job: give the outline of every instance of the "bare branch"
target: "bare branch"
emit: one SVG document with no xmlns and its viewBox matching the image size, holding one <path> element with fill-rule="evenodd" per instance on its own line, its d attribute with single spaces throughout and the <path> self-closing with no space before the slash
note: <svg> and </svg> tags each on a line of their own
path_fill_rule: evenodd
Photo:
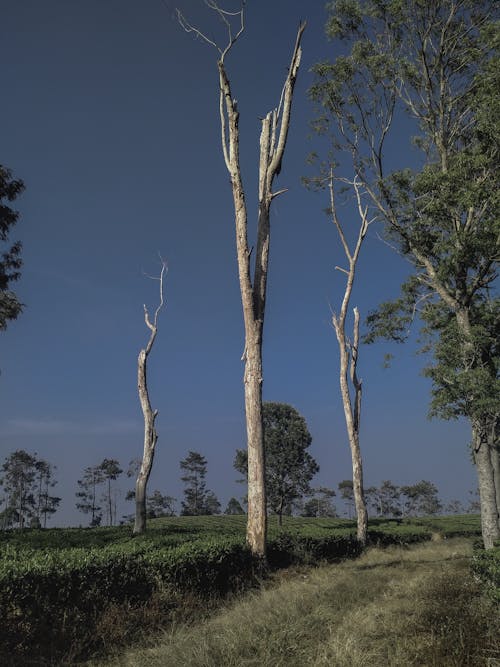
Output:
<svg viewBox="0 0 500 667">
<path fill-rule="evenodd" d="M 220 47 L 212 40 L 207 37 L 207 36 L 194 26 L 188 22 L 180 10 L 181 9 L 176 9 L 176 12 L 179 23 L 184 30 L 188 33 L 192 32 L 198 37 L 210 45 L 216 48 L 221 55 L 223 53 Z"/>
<path fill-rule="evenodd" d="M 221 20 L 226 26 L 228 34 L 228 40 L 225 48 L 221 48 L 214 40 L 210 39 L 207 35 L 186 20 L 180 9 L 176 9 L 177 18 L 182 28 L 188 33 L 193 33 L 207 43 L 217 49 L 220 55 L 220 60 L 223 62 L 225 56 L 240 36 L 244 30 L 244 1 L 240 10 L 233 12 L 222 9 L 215 0 L 205 0 L 205 4 L 212 10 L 216 12 Z M 240 16 L 240 27 L 234 36 L 230 21 L 226 17 L 235 17 Z"/>
<path fill-rule="evenodd" d="M 302 22 L 299 26 L 288 75 L 285 81 L 281 97 L 283 101 L 283 109 L 281 115 L 280 128 L 280 132 L 276 150 L 268 169 L 269 174 L 268 179 L 270 183 L 273 176 L 279 170 L 281 163 L 288 133 L 293 93 L 295 83 L 300 63 L 302 51 L 300 46 L 301 38 L 306 26 L 306 22 Z"/>
<path fill-rule="evenodd" d="M 164 290 L 163 285 L 165 276 L 168 271 L 167 263 L 162 258 L 162 269 L 158 278 L 151 278 L 160 281 L 160 300 L 154 314 L 153 321 L 151 322 L 148 309 L 145 304 L 143 305 L 145 322 L 151 333 L 150 338 L 144 351 L 146 359 L 149 354 L 153 345 L 156 336 L 157 330 L 158 315 L 164 304 Z"/>
</svg>

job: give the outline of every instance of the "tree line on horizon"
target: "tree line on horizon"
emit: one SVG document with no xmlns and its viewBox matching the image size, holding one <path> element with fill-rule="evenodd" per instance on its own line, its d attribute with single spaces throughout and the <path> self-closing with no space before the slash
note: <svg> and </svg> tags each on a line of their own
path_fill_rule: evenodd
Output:
<svg viewBox="0 0 500 667">
<path fill-rule="evenodd" d="M 264 436 L 266 460 L 266 492 L 269 499 L 268 513 L 277 516 L 280 526 L 285 515 L 322 518 L 339 516 L 332 499 L 338 495 L 334 489 L 326 487 L 312 487 L 311 482 L 320 469 L 313 457 L 306 451 L 312 442 L 305 420 L 293 406 L 280 403 L 264 403 Z M 0 528 L 46 528 L 48 521 L 60 507 L 61 498 L 53 495 L 51 490 L 57 485 L 56 474 L 57 467 L 23 450 L 16 450 L 6 458 L 0 470 L 0 487 L 2 491 L 0 517 Z M 88 517 L 90 527 L 134 523 L 134 514 L 118 516 L 118 502 L 123 495 L 116 481 L 124 474 L 129 479 L 135 477 L 141 462 L 138 458 L 131 460 L 125 472 L 117 459 L 106 458 L 97 465 L 85 467 L 81 478 L 77 481 L 76 508 Z M 385 479 L 379 487 L 372 486 L 363 490 L 368 503 L 377 517 L 396 518 L 445 513 L 457 514 L 479 510 L 477 500 L 472 497 L 467 508 L 457 499 L 445 505 L 439 500 L 437 487 L 430 481 L 424 480 L 412 485 L 398 486 Z M 221 505 L 215 493 L 206 486 L 207 458 L 192 449 L 180 462 L 181 476 L 184 487 L 180 516 L 218 515 L 222 513 Z M 162 493 L 157 488 L 146 498 L 146 511 L 148 519 L 176 516 L 176 498 Z M 353 480 L 342 480 L 338 485 L 338 494 L 345 506 L 345 515 L 352 519 L 356 515 Z M 247 497 L 239 498 L 231 497 L 223 513 L 227 515 L 247 514 Z M 233 463 L 234 469 L 243 476 L 247 473 L 245 450 L 237 449 Z M 127 501 L 135 501 L 135 490 L 128 490 L 124 496 Z"/>
<path fill-rule="evenodd" d="M 498 4 L 491 0 L 410 0 L 405 3 L 370 0 L 334 0 L 327 5 L 326 35 L 342 47 L 341 55 L 313 66 L 314 83 L 307 92 L 314 106 L 313 128 L 324 149 L 310 157 L 315 174 L 304 179 L 309 187 L 328 193 L 328 214 L 337 233 L 345 264 L 337 267 L 346 277 L 344 296 L 332 320 L 339 347 L 339 382 L 352 461 L 352 486 L 359 542 L 365 543 L 370 492 L 365 488 L 359 428 L 363 388 L 357 372 L 361 342 L 371 343 L 380 338 L 404 343 L 417 319 L 425 350 L 433 355 L 423 372 L 432 382 L 430 414 L 444 419 L 465 418 L 471 426 L 471 451 L 478 478 L 483 544 L 489 550 L 500 537 L 500 383 L 499 379 L 500 301 L 495 290 L 500 252 L 500 197 L 498 185 L 500 146 L 500 80 Z M 282 495 L 274 496 L 265 463 L 262 347 L 270 244 L 270 216 L 272 201 L 286 190 L 274 190 L 275 179 L 282 169 L 305 24 L 300 24 L 278 107 L 263 117 L 260 141 L 257 240 L 254 253 L 249 247 L 247 206 L 240 166 L 239 111 L 227 71 L 227 58 L 245 30 L 244 12 L 227 12 L 213 1 L 207 5 L 227 27 L 225 46 L 216 43 L 179 13 L 180 26 L 218 50 L 217 63 L 223 160 L 230 176 L 234 208 L 240 288 L 245 329 L 244 384 L 248 447 L 237 454 L 239 469 L 247 474 L 247 541 L 254 554 L 266 559 L 267 508 L 281 516 L 285 510 Z M 367 334 L 360 336 L 360 314 L 355 307 L 352 334 L 346 332 L 350 302 L 364 240 L 371 225 L 378 225 L 386 242 L 408 261 L 412 272 L 400 287 L 400 295 L 384 302 L 367 315 Z M 145 364 L 156 334 L 159 306 L 152 321 L 146 309 L 145 319 L 152 336 L 139 357 L 139 390 L 145 423 L 144 452 L 136 483 L 136 533 L 145 531 L 146 488 L 157 438 L 145 378 Z M 0 259 L 0 330 L 23 309 L 9 285 L 19 278 L 21 245 L 15 242 Z M 9 205 L 24 188 L 4 166 L 0 171 L 0 241 L 5 242 L 18 214 Z M 420 157 L 417 168 L 409 158 L 393 168 L 386 151 L 394 137 L 395 118 L 404 116 L 412 126 L 409 137 Z M 347 234 L 342 205 L 348 203 L 360 221 L 356 232 Z M 109 496 L 105 510 L 113 522 L 113 507 Z M 303 465 L 313 469 L 312 461 L 305 456 Z"/>
</svg>

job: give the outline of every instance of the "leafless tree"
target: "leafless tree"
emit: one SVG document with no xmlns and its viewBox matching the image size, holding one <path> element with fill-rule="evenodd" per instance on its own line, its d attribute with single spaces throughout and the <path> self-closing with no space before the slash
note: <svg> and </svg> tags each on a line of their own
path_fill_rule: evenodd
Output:
<svg viewBox="0 0 500 667">
<path fill-rule="evenodd" d="M 346 334 L 346 322 L 359 254 L 370 223 L 368 216 L 368 207 L 363 204 L 361 187 L 357 178 L 350 182 L 345 179 L 340 179 L 343 183 L 354 190 L 360 222 L 357 239 L 352 251 L 339 217 L 335 193 L 335 180 L 332 168 L 328 180 L 330 199 L 330 212 L 347 261 L 347 268 L 334 267 L 347 276 L 344 294 L 339 312 L 332 312 L 332 321 L 339 347 L 340 360 L 339 381 L 351 454 L 353 478 L 353 489 L 357 520 L 357 538 L 362 544 L 366 544 L 368 519 L 363 487 L 363 466 L 359 439 L 362 390 L 362 383 L 357 374 L 357 366 L 359 350 L 359 312 L 356 306 L 354 310 L 353 334 L 351 340 Z"/>
<path fill-rule="evenodd" d="M 178 12 L 179 21 L 187 32 L 191 32 L 216 48 L 219 53 L 218 64 L 220 95 L 220 113 L 222 148 L 225 163 L 230 176 L 234 203 L 238 268 L 245 329 L 245 345 L 242 359 L 245 363 L 244 378 L 245 403 L 248 449 L 248 506 L 247 541 L 253 553 L 265 559 L 267 525 L 264 474 L 264 460 L 262 414 L 262 340 L 265 310 L 270 238 L 270 210 L 273 199 L 287 190 L 273 191 L 274 179 L 280 171 L 289 129 L 293 92 L 301 58 L 300 44 L 305 24 L 299 25 L 291 61 L 281 94 L 279 105 L 263 118 L 260 141 L 257 241 L 255 251 L 255 262 L 252 279 L 251 255 L 253 250 L 248 244 L 248 217 L 240 166 L 239 141 L 239 112 L 236 100 L 233 96 L 225 62 L 227 55 L 244 30 L 244 11 L 232 12 L 224 10 L 213 0 L 206 0 L 206 4 L 215 12 L 226 28 L 228 37 L 226 45 L 223 49 L 192 25 Z M 233 29 L 234 20 L 238 22 L 237 29 Z"/>
<path fill-rule="evenodd" d="M 138 358 L 138 392 L 144 419 L 144 444 L 143 455 L 135 486 L 135 493 L 136 513 L 133 534 L 143 534 L 146 528 L 146 502 L 147 484 L 151 472 L 158 435 L 155 426 L 155 421 L 159 410 L 153 410 L 150 402 L 147 384 L 147 360 L 153 346 L 157 333 L 159 313 L 164 304 L 164 280 L 167 270 L 167 264 L 162 259 L 162 267 L 159 278 L 154 278 L 159 281 L 160 300 L 153 317 L 152 322 L 146 305 L 143 306 L 145 322 L 150 332 L 149 340 L 145 348 L 141 349 Z"/>
</svg>

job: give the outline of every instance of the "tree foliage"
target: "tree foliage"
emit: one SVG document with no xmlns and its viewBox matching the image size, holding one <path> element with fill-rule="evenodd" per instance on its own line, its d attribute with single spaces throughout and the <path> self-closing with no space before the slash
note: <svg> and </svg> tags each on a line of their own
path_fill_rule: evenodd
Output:
<svg viewBox="0 0 500 667">
<path fill-rule="evenodd" d="M 387 302 L 369 316 L 367 342 L 381 336 L 403 341 L 415 316 L 421 319 L 428 350 L 433 352 L 433 362 L 426 371 L 433 383 L 431 413 L 447 418 L 462 415 L 470 419 L 482 501 L 483 536 L 490 547 L 499 532 L 490 457 L 498 457 L 498 431 L 500 396 L 498 349 L 499 302 L 493 291 L 498 269 L 500 226 L 500 198 L 498 186 L 500 81 L 498 4 L 484 0 L 408 0 L 400 3 L 387 0 L 339 0 L 330 3 L 327 33 L 341 45 L 342 53 L 333 63 L 325 62 L 315 66 L 316 81 L 310 93 L 319 110 L 315 125 L 320 133 L 331 135 L 333 147 L 345 149 L 352 155 L 356 176 L 376 217 L 385 223 L 386 238 L 410 261 L 413 271 L 396 300 Z M 403 154 L 397 169 L 385 159 L 394 121 L 401 122 L 405 113 L 413 125 L 413 142 L 420 151 L 419 160 Z"/>
<path fill-rule="evenodd" d="M 77 481 L 78 490 L 76 493 L 77 500 L 76 505 L 77 509 L 85 514 L 90 514 L 90 526 L 100 526 L 102 519 L 102 507 L 99 503 L 98 492 L 98 487 L 104 480 L 104 476 L 100 464 L 92 467 L 85 467 L 83 477 Z"/>
<path fill-rule="evenodd" d="M 310 491 L 310 481 L 319 470 L 319 466 L 311 455 L 306 451 L 312 442 L 305 420 L 293 406 L 282 403 L 265 402 L 263 406 L 263 418 L 266 492 L 269 510 L 278 515 L 281 526 L 283 514 L 291 514 L 294 502 Z M 234 463 L 235 470 L 247 476 L 247 451 L 237 450 Z"/>
<path fill-rule="evenodd" d="M 230 515 L 244 515 L 245 512 L 241 504 L 235 497 L 231 497 L 223 514 Z"/>
<path fill-rule="evenodd" d="M 185 516 L 193 516 L 217 514 L 220 513 L 220 504 L 213 492 L 207 489 L 205 480 L 207 471 L 207 459 L 199 453 L 191 450 L 185 459 L 181 460 L 180 465 L 185 474 L 180 478 L 185 484 L 184 495 L 184 499 L 181 504 L 182 506 L 181 514 Z"/>
<path fill-rule="evenodd" d="M 9 527 L 16 524 L 21 530 L 28 525 L 40 527 L 46 527 L 48 517 L 56 512 L 61 499 L 55 496 L 50 495 L 49 490 L 55 486 L 57 482 L 54 478 L 55 466 L 40 458 L 23 450 L 16 450 L 6 458 L 1 468 L 0 486 L 2 487 L 4 508 L 0 515 L 3 527 Z"/>
<path fill-rule="evenodd" d="M 10 284 L 18 280 L 20 276 L 20 270 L 22 265 L 21 254 L 22 246 L 18 240 L 5 249 L 0 256 L 0 330 L 5 330 L 9 320 L 16 319 L 22 310 L 23 306 L 16 295 L 10 288 Z M 0 241 L 2 245 L 8 242 L 9 235 L 13 226 L 17 223 L 19 216 L 18 212 L 11 207 L 11 203 L 24 191 L 24 183 L 20 180 L 13 178 L 10 170 L 0 164 Z"/>
</svg>

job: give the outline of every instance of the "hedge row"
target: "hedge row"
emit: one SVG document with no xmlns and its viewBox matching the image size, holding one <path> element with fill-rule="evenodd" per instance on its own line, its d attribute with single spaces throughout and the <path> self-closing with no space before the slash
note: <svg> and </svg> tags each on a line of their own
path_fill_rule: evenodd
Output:
<svg viewBox="0 0 500 667">
<path fill-rule="evenodd" d="M 217 532 L 206 536 L 199 525 L 194 533 L 185 526 L 165 526 L 162 531 L 153 531 L 143 538 L 127 539 L 121 534 L 115 543 L 103 543 L 104 533 L 97 536 L 102 543 L 98 546 L 93 532 L 88 533 L 90 548 L 50 548 L 48 537 L 43 547 L 34 548 L 34 536 L 29 536 L 28 546 L 23 546 L 21 538 L 5 540 L 0 555 L 0 624 L 2 639 L 0 650 L 0 664 L 29 664 L 29 656 L 38 655 L 50 661 L 60 659 L 71 645 L 82 646 L 82 633 L 89 637 L 88 648 L 92 648 L 92 638 L 102 616 L 111 605 L 140 610 L 157 594 L 168 609 L 182 603 L 182 595 L 191 593 L 203 597 L 224 596 L 230 592 L 249 587 L 263 574 L 262 565 L 251 554 L 244 542 L 244 535 L 236 521 L 227 526 L 221 522 Z M 272 569 L 297 564 L 310 564 L 354 557 L 360 553 L 361 548 L 353 533 L 354 525 L 333 527 L 330 521 L 287 521 L 287 532 L 272 533 L 268 545 L 268 564 Z M 369 543 L 378 545 L 407 544 L 430 538 L 435 526 L 393 521 L 375 522 L 376 530 L 369 530 Z M 55 536 L 59 545 L 63 543 L 62 534 Z M 71 544 L 81 543 L 76 533 Z M 176 531 L 182 540 L 175 542 Z"/>
<path fill-rule="evenodd" d="M 493 549 L 486 551 L 478 544 L 474 550 L 472 561 L 472 571 L 481 581 L 488 596 L 500 604 L 500 545 Z"/>
</svg>

